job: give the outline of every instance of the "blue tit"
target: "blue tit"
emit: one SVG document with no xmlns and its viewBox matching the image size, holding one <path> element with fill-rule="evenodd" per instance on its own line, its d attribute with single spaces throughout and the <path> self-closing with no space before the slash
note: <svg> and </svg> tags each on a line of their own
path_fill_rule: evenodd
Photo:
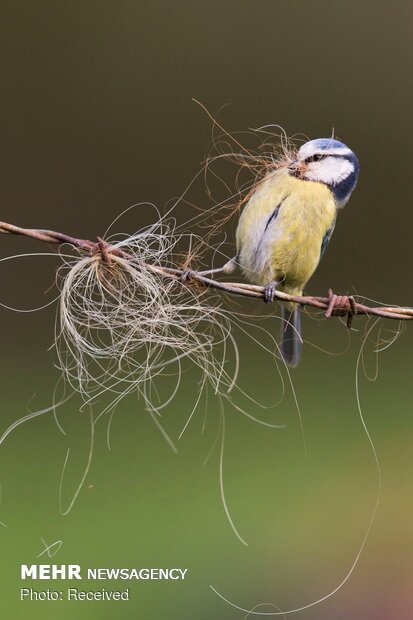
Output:
<svg viewBox="0 0 413 620">
<path fill-rule="evenodd" d="M 356 184 L 359 170 L 359 165 L 356 155 L 343 142 L 330 138 L 310 140 L 301 146 L 296 155 L 297 159 L 270 173 L 259 183 L 241 213 L 236 234 L 237 255 L 236 262 L 250 282 L 265 286 L 264 300 L 273 301 L 275 288 L 291 295 L 302 295 L 303 290 L 316 268 L 327 247 L 335 226 L 338 211 L 346 204 Z M 285 361 L 292 366 L 297 366 L 301 353 L 300 311 L 296 303 L 283 304 L 280 343 L 280 351 Z"/>
</svg>

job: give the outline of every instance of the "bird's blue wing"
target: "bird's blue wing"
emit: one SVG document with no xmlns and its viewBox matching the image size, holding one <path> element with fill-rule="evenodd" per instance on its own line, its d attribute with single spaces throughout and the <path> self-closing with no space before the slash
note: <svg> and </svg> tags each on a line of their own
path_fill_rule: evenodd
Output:
<svg viewBox="0 0 413 620">
<path fill-rule="evenodd" d="M 333 232 L 334 231 L 335 223 L 334 223 L 332 227 L 329 228 L 326 232 L 323 237 L 321 246 L 320 251 L 320 261 L 323 256 L 330 240 Z"/>
</svg>

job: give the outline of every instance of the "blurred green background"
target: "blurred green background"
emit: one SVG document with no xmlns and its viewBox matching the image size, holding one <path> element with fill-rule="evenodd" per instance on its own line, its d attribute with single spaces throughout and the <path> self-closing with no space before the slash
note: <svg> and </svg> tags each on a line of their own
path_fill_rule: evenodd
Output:
<svg viewBox="0 0 413 620">
<path fill-rule="evenodd" d="M 201 100 L 213 114 L 227 103 L 219 118 L 230 132 L 277 122 L 290 134 L 303 133 L 312 138 L 337 134 L 357 152 L 361 165 L 359 186 L 342 215 L 327 253 L 307 291 L 320 295 L 331 286 L 339 292 L 356 292 L 387 303 L 411 304 L 411 177 L 412 103 L 411 2 L 298 0 L 120 2 L 2 2 L 0 8 L 2 95 L 0 165 L 1 220 L 95 239 L 123 208 L 147 200 L 161 207 L 180 194 L 198 170 L 211 141 L 211 122 L 191 98 Z M 50 414 L 21 426 L 1 445 L 0 615 L 17 618 L 239 619 L 246 615 L 227 606 L 208 588 L 211 584 L 244 609 L 269 602 L 287 611 L 326 596 L 346 576 L 359 549 L 377 497 L 377 476 L 373 456 L 356 407 L 355 372 L 365 324 L 359 319 L 350 340 L 341 322 L 304 319 L 304 361 L 293 374 L 309 450 L 305 459 L 300 428 L 290 389 L 274 412 L 250 411 L 287 427 L 275 430 L 258 426 L 233 410 L 227 411 L 224 477 L 227 500 L 235 523 L 250 545 L 245 548 L 235 537 L 224 514 L 219 491 L 219 449 L 202 465 L 214 442 L 219 424 L 218 403 L 210 398 L 205 434 L 200 410 L 179 443 L 178 455 L 171 451 L 138 400 L 130 398 L 119 405 L 111 427 L 111 451 L 106 444 L 106 421 L 97 426 L 93 462 L 73 510 L 66 517 L 59 513 L 59 480 L 67 448 L 71 452 L 62 493 L 66 506 L 87 462 L 90 437 L 87 414 L 78 413 L 78 403 L 69 401 L 57 414 L 66 434 L 60 432 Z M 368 381 L 374 375 L 376 327 L 366 347 L 366 373 L 359 371 L 362 410 L 379 456 L 383 479 L 383 501 L 356 569 L 341 590 L 323 603 L 293 616 L 304 620 L 413 618 L 412 582 L 413 500 L 411 328 L 379 356 L 380 371 L 376 382 Z M 54 306 L 39 312 L 18 314 L 2 308 L 0 398 L 2 430 L 29 411 L 49 406 L 58 374 L 53 365 Z M 188 578 L 182 582 L 99 582 L 96 587 L 132 587 L 129 603 L 20 603 L 19 564 L 45 561 L 43 539 L 49 544 L 62 540 L 62 546 L 51 562 L 80 564 L 84 567 L 188 567 Z M 51 299 L 56 258 L 37 258 L 0 263 L 1 303 L 28 309 Z M 267 356 L 241 338 L 242 388 L 265 402 L 277 401 L 281 393 L 281 382 Z M 197 394 L 190 373 L 174 404 L 165 413 L 165 428 L 176 439 Z M 0 256 L 43 249 L 26 239 L 1 237 Z M 148 208 L 134 209 L 123 221 L 123 229 L 132 232 L 148 221 Z M 202 179 L 191 189 L 191 200 L 198 205 L 208 204 Z M 252 313 L 256 304 L 245 300 L 241 308 Z M 43 581 L 33 587 L 59 587 L 59 583 Z M 399 326 L 385 324 L 385 338 Z"/>
</svg>

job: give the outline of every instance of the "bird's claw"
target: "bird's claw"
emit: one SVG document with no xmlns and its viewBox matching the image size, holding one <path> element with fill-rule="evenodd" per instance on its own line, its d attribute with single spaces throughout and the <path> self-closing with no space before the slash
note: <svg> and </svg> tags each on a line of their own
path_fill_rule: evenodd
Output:
<svg viewBox="0 0 413 620">
<path fill-rule="evenodd" d="M 264 288 L 263 294 L 265 303 L 271 303 L 274 301 L 276 288 L 278 282 L 274 281 L 269 282 Z"/>
<path fill-rule="evenodd" d="M 329 290 L 328 297 L 329 301 L 327 309 L 325 313 L 325 317 L 329 318 L 334 315 L 347 316 L 347 325 L 348 329 L 351 329 L 353 318 L 357 313 L 356 303 L 354 297 L 345 295 L 341 296 L 334 294 L 330 288 Z"/>
</svg>

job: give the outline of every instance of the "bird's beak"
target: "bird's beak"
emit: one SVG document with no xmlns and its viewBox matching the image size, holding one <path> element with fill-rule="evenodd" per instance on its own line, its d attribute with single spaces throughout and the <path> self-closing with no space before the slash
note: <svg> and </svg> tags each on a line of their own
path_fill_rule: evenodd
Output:
<svg viewBox="0 0 413 620">
<path fill-rule="evenodd" d="M 305 166 L 304 162 L 300 162 L 299 160 L 293 160 L 288 167 L 288 171 L 289 170 L 291 175 L 297 177 L 301 177 L 304 170 Z"/>
</svg>

